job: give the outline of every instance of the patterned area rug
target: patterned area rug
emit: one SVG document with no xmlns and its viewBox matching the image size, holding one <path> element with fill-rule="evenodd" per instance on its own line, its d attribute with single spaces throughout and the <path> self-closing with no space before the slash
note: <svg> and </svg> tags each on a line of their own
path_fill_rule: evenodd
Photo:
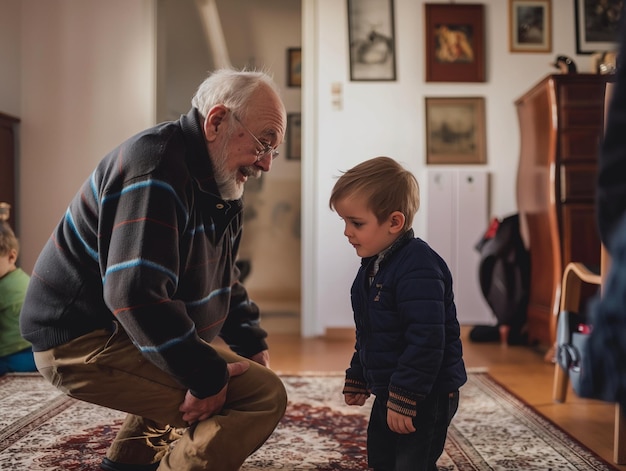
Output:
<svg viewBox="0 0 626 471">
<path fill-rule="evenodd" d="M 462 388 L 460 409 L 450 428 L 445 451 L 438 464 L 440 471 L 531 470 L 616 470 L 612 466 L 584 447 L 497 384 L 485 373 L 472 373 L 467 384 Z M 0 470 L 34 471 L 38 470 L 95 471 L 122 422 L 124 414 L 64 397 L 36 374 L 18 374 L 0 377 Z M 282 376 L 287 388 L 290 400 L 286 415 L 266 444 L 248 459 L 241 471 L 266 470 L 366 470 L 365 437 L 369 407 L 352 407 L 344 405 L 341 393 L 343 375 L 312 375 Z"/>
</svg>

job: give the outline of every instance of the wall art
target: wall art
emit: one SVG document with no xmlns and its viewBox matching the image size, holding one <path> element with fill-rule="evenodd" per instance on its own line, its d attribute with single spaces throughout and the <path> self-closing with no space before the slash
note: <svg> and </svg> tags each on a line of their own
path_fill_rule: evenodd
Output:
<svg viewBox="0 0 626 471">
<path fill-rule="evenodd" d="M 576 34 L 577 54 L 591 54 L 595 52 L 611 51 L 619 48 L 617 44 L 622 0 L 575 0 Z"/>
<path fill-rule="evenodd" d="M 287 130 L 286 134 L 287 158 L 289 160 L 301 160 L 301 113 L 288 113 L 287 118 Z"/>
<path fill-rule="evenodd" d="M 552 52 L 552 33 L 551 0 L 509 0 L 509 43 L 511 52 L 530 52 L 547 53 Z"/>
<path fill-rule="evenodd" d="M 301 48 L 289 48 L 287 51 L 287 85 L 290 87 L 301 87 Z"/>
<path fill-rule="evenodd" d="M 426 127 L 426 164 L 486 164 L 485 106 L 483 97 L 425 97 Z"/>
<path fill-rule="evenodd" d="M 425 4 L 426 58 L 426 82 L 485 82 L 484 45 L 484 9 L 482 4 Z"/>
<path fill-rule="evenodd" d="M 348 0 L 348 16 L 350 75 L 350 81 L 396 81 L 395 35 L 394 30 L 394 0 Z"/>
</svg>

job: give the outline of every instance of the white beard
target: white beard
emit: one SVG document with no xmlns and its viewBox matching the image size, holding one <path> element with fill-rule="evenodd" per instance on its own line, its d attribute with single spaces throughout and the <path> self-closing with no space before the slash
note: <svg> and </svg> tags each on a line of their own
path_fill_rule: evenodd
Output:
<svg viewBox="0 0 626 471">
<path fill-rule="evenodd" d="M 215 154 L 213 161 L 214 175 L 221 196 L 224 200 L 231 201 L 241 199 L 244 192 L 244 183 L 238 180 L 238 174 L 239 172 L 248 177 L 258 178 L 261 174 L 261 170 L 254 166 L 248 166 L 239 168 L 231 172 L 226 169 L 226 163 L 228 159 L 228 155 L 224 148 Z"/>
</svg>

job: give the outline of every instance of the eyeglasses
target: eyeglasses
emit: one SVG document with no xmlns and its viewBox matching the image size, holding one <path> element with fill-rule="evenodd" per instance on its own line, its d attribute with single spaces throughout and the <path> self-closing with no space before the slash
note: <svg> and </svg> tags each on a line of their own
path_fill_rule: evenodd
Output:
<svg viewBox="0 0 626 471">
<path fill-rule="evenodd" d="M 273 148 L 267 143 L 262 142 L 252 133 L 248 127 L 244 125 L 237 115 L 233 113 L 234 118 L 241 126 L 256 142 L 261 148 L 256 150 L 256 159 L 255 163 L 261 161 L 265 156 L 269 155 L 273 161 L 279 155 L 279 151 Z"/>
</svg>

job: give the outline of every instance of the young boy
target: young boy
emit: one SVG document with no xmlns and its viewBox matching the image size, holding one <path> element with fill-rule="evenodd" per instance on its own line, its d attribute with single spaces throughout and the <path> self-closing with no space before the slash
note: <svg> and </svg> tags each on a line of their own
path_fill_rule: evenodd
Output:
<svg viewBox="0 0 626 471">
<path fill-rule="evenodd" d="M 37 371 L 34 361 L 30 343 L 22 338 L 19 329 L 19 315 L 29 281 L 29 276 L 22 270 L 16 267 L 16 261 L 18 256 L 19 246 L 18 242 L 13 231 L 7 222 L 0 220 L 0 376 L 8 372 L 20 372 Z"/>
<path fill-rule="evenodd" d="M 448 427 L 458 408 L 459 389 L 467 380 L 452 288 L 451 274 L 444 260 L 422 240 L 415 237 L 412 228 L 413 218 L 419 207 L 419 186 L 414 176 L 390 157 L 378 157 L 359 164 L 342 175 L 333 188 L 329 204 L 345 222 L 344 234 L 363 261 L 351 288 L 351 299 L 356 327 L 356 349 L 346 374 L 344 395 L 347 405 L 363 405 L 371 393 L 375 396 L 368 428 L 367 446 L 369 467 L 379 471 L 437 470 L 436 462 L 443 452 Z"/>
</svg>

